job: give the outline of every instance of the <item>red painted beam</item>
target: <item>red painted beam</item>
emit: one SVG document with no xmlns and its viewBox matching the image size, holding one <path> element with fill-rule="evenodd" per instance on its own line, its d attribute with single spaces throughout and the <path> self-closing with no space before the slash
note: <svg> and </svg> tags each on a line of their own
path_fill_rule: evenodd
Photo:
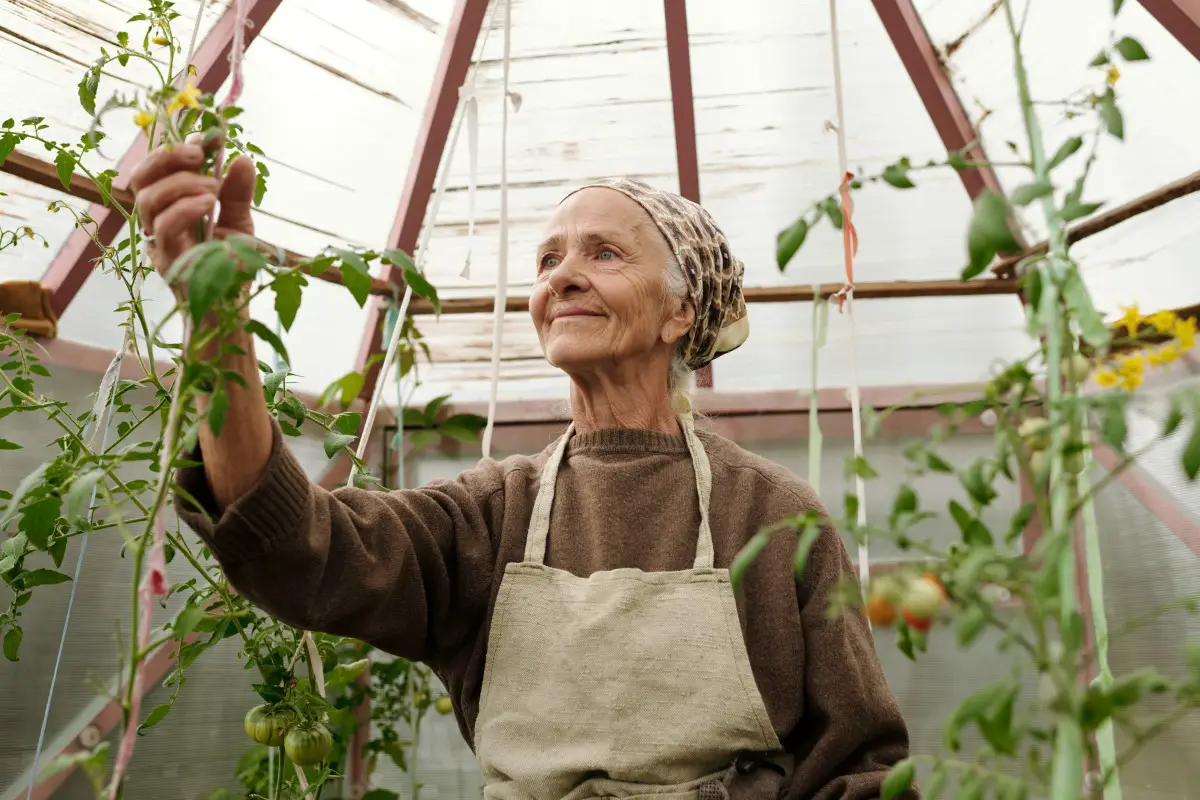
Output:
<svg viewBox="0 0 1200 800">
<path fill-rule="evenodd" d="M 695 202 L 700 203 L 700 187 L 693 90 L 691 76 L 686 0 L 664 0 L 666 40 L 671 91 L 678 173 L 681 195 Z M 696 386 L 700 388 L 713 388 L 712 366 L 708 365 L 696 372 Z"/>
<path fill-rule="evenodd" d="M 940 57 L 911 0 L 873 0 L 874 7 L 924 104 L 947 151 L 960 151 L 975 143 L 965 155 L 970 161 L 984 161 L 986 157 L 966 110 L 942 64 Z M 1000 182 L 990 167 L 978 167 L 958 173 L 972 201 L 986 189 L 1003 194 Z"/>
<path fill-rule="evenodd" d="M 488 5 L 487 0 L 458 0 L 446 32 L 443 49 L 426 106 L 423 121 L 414 143 L 414 149 L 398 211 L 388 239 L 388 246 L 412 254 L 417 244 L 459 101 L 459 92 L 467 75 Z M 383 324 L 388 310 L 387 302 L 375 297 L 371 303 L 357 361 L 357 369 L 362 369 L 373 354 L 382 351 Z M 380 366 L 376 364 L 367 372 L 361 396 L 368 399 L 373 394 Z M 400 286 L 403 276 L 389 265 L 384 278 Z"/>
<path fill-rule="evenodd" d="M 1196 58 L 1200 60 L 1200 2 L 1196 0 L 1140 0 L 1142 6 L 1176 39 Z"/>
<path fill-rule="evenodd" d="M 77 228 L 72 232 L 43 277 L 42 282 L 51 292 L 51 304 L 56 315 L 61 317 L 90 274 L 94 262 L 102 253 L 89 234 Z M 192 62 L 196 68 L 196 86 L 204 93 L 215 93 L 229 76 L 231 66 L 229 58 L 232 47 L 236 16 L 231 5 L 196 49 Z M 249 48 L 283 0 L 245 0 L 249 7 L 248 16 L 250 24 L 244 32 L 245 46 Z M 103 242 L 111 242 L 125 225 L 125 219 L 118 211 L 94 203 L 88 211 L 96 223 L 96 238 Z M 148 139 L 140 133 L 117 166 L 118 175 L 113 182 L 113 189 L 127 189 L 129 178 L 133 170 L 148 153 Z"/>
</svg>

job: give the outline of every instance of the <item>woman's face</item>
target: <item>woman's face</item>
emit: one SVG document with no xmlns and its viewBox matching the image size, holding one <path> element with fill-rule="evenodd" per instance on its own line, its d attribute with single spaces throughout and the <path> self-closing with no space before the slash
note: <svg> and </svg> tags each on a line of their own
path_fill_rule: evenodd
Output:
<svg viewBox="0 0 1200 800">
<path fill-rule="evenodd" d="M 647 213 L 637 203 L 611 188 L 589 187 L 570 196 L 556 209 L 537 253 L 535 285 L 530 300 L 530 312 L 547 361 L 573 376 L 596 372 L 618 365 L 626 368 L 661 360 L 666 364 L 677 341 L 689 330 L 694 316 L 689 303 L 666 297 L 665 273 L 670 255 L 669 247 Z"/>
</svg>

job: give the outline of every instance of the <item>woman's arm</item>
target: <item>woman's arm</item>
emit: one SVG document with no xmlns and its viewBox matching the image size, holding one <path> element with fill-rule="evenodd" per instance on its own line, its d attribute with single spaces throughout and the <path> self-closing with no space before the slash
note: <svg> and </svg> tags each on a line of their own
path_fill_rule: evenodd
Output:
<svg viewBox="0 0 1200 800">
<path fill-rule="evenodd" d="M 893 765 L 909 755 L 908 731 L 899 706 L 886 681 L 865 616 L 856 608 L 847 610 L 835 620 L 828 617 L 830 591 L 844 578 L 855 574 L 839 533 L 831 527 L 824 529 L 811 550 L 800 592 L 801 614 L 808 662 L 806 666 L 804 724 L 789 744 L 797 759 L 793 782 L 786 796 L 791 800 L 872 800 L 880 795 L 881 785 Z M 905 796 L 906 800 L 919 796 L 914 790 Z"/>
<path fill-rule="evenodd" d="M 180 517 L 205 541 L 239 593 L 281 620 L 296 627 L 363 639 L 391 653 L 413 660 L 435 661 L 471 636 L 487 613 L 495 556 L 493 503 L 503 503 L 503 470 L 493 461 L 464 473 L 455 481 L 438 481 L 422 489 L 384 492 L 345 488 L 331 492 L 312 483 L 284 443 L 278 425 L 270 421 L 271 448 L 257 481 L 224 509 L 217 500 L 203 465 L 178 472 L 179 487 L 203 506 L 198 510 L 181 496 L 176 498 Z M 192 457 L 203 462 L 202 450 Z"/>
</svg>

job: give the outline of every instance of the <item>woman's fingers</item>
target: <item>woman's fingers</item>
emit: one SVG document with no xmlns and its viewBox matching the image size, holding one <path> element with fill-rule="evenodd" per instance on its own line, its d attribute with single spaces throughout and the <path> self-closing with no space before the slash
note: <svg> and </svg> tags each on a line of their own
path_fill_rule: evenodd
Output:
<svg viewBox="0 0 1200 800">
<path fill-rule="evenodd" d="M 164 248 L 170 258 L 157 265 L 161 270 L 170 266 L 170 261 L 186 250 L 189 243 L 195 240 L 195 226 L 212 210 L 217 197 L 210 193 L 182 198 L 165 209 L 157 218 L 155 235 L 159 247 L 163 247 L 166 242 L 173 243 Z"/>
<path fill-rule="evenodd" d="M 221 184 L 214 178 L 191 172 L 175 172 L 147 186 L 138 192 L 136 202 L 143 229 L 148 233 L 156 236 L 163 235 L 158 229 L 157 220 L 163 211 L 181 199 L 207 194 L 215 197 Z"/>
<path fill-rule="evenodd" d="M 204 159 L 204 150 L 196 145 L 186 144 L 170 148 L 160 147 L 153 150 L 147 156 L 134 170 L 129 183 L 136 193 L 152 185 L 170 174 L 182 171 L 195 171 L 202 166 Z"/>
<path fill-rule="evenodd" d="M 220 228 L 253 236 L 254 227 L 251 213 L 257 173 L 250 159 L 244 156 L 238 156 L 232 163 L 221 184 L 219 192 L 221 207 L 219 219 L 217 224 Z"/>
</svg>

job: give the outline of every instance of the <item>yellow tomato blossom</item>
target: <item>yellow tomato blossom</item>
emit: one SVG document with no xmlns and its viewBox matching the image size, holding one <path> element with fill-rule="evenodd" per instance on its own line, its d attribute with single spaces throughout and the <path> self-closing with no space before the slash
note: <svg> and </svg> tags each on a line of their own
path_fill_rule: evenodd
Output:
<svg viewBox="0 0 1200 800">
<path fill-rule="evenodd" d="M 1190 350 L 1196 345 L 1197 321 L 1195 317 L 1183 319 L 1176 319 L 1173 331 L 1172 332 L 1181 350 Z"/>
<path fill-rule="evenodd" d="M 169 40 L 163 36 L 157 36 L 152 38 L 152 43 L 159 46 L 165 46 L 169 44 Z"/>
<path fill-rule="evenodd" d="M 184 88 L 177 93 L 168 106 L 167 111 L 171 115 L 184 108 L 195 108 L 199 107 L 199 99 L 203 94 L 199 88 L 195 86 L 194 80 L 190 76 Z"/>
<path fill-rule="evenodd" d="M 1124 313 L 1118 324 L 1126 329 L 1130 336 L 1136 335 L 1143 319 L 1136 304 L 1126 307 L 1121 307 Z"/>
<path fill-rule="evenodd" d="M 1146 320 L 1158 333 L 1171 333 L 1177 322 L 1177 316 L 1173 311 L 1166 310 L 1153 313 Z"/>
<path fill-rule="evenodd" d="M 1122 386 L 1131 391 L 1137 388 L 1142 382 L 1145 371 L 1146 361 L 1143 355 L 1137 352 L 1117 358 L 1117 372 Z"/>
<path fill-rule="evenodd" d="M 1101 369 L 1097 370 L 1094 376 L 1097 383 L 1104 388 L 1113 388 L 1119 383 L 1120 379 L 1114 371 L 1106 367 Z"/>
<path fill-rule="evenodd" d="M 1106 83 L 1111 86 L 1115 86 L 1120 77 L 1120 73 L 1119 70 L 1115 64 L 1111 64 L 1106 71 Z"/>
<path fill-rule="evenodd" d="M 151 126 L 155 121 L 156 117 L 154 111 L 142 110 L 138 110 L 134 116 L 134 123 L 144 132 L 148 133 Z"/>
</svg>

